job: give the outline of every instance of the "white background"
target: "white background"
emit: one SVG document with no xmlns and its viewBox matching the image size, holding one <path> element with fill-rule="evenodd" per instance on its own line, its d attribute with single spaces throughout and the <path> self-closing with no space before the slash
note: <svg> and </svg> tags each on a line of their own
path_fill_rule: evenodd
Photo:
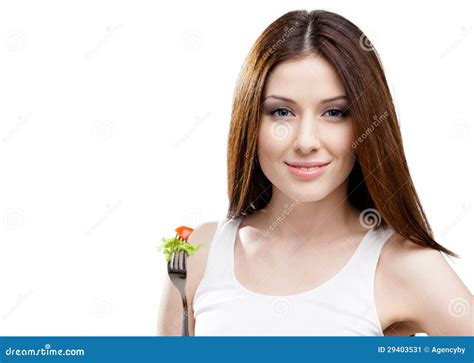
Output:
<svg viewBox="0 0 474 363">
<path fill-rule="evenodd" d="M 363 30 L 380 53 L 400 119 L 410 172 L 436 237 L 445 246 L 459 253 L 463 259 L 449 262 L 472 292 L 474 288 L 472 233 L 473 141 L 472 118 L 474 46 L 472 1 L 407 3 L 368 1 L 271 1 L 243 2 L 75 1 L 3 1 L 0 5 L 0 335 L 154 335 L 163 278 L 167 278 L 164 257 L 156 251 L 162 236 L 173 237 L 175 227 L 222 219 L 227 209 L 226 180 L 226 146 L 233 90 L 243 61 L 253 42 L 270 23 L 288 11 L 299 9 L 325 9 L 344 15 Z"/>
</svg>

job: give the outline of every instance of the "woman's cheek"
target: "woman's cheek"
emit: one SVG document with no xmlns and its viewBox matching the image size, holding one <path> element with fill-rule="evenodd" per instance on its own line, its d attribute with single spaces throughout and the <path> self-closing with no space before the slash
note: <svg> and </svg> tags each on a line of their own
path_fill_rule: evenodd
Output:
<svg viewBox="0 0 474 363">
<path fill-rule="evenodd" d="M 260 165 L 264 174 L 274 183 L 277 181 L 277 178 L 281 177 L 282 170 L 280 165 L 291 143 L 290 137 L 281 137 L 281 134 L 276 134 L 282 130 L 275 130 L 276 126 L 273 126 L 278 123 L 283 124 L 280 122 L 263 122 L 260 128 L 257 143 L 258 144 L 257 153 Z M 279 127 L 285 127 L 284 125 Z"/>
<path fill-rule="evenodd" d="M 353 146 L 352 148 L 354 134 L 353 133 L 352 127 L 348 127 L 347 125 L 343 125 L 345 126 L 339 129 L 334 129 L 326 133 L 327 138 L 325 144 L 332 155 L 340 159 L 347 157 L 353 159 L 354 151 Z"/>
<path fill-rule="evenodd" d="M 263 155 L 270 159 L 279 158 L 289 146 L 291 138 L 290 137 L 292 133 L 291 127 L 287 123 L 283 122 L 277 122 L 263 121 L 260 128 L 257 143 Z"/>
</svg>

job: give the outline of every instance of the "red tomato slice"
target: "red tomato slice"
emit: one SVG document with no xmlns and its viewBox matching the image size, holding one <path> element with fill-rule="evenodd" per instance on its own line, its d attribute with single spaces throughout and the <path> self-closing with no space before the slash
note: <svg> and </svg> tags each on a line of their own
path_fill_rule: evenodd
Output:
<svg viewBox="0 0 474 363">
<path fill-rule="evenodd" d="M 180 238 L 186 241 L 187 241 L 188 236 L 192 233 L 193 229 L 189 227 L 185 226 L 179 226 L 181 227 L 177 227 L 175 230 Z"/>
</svg>

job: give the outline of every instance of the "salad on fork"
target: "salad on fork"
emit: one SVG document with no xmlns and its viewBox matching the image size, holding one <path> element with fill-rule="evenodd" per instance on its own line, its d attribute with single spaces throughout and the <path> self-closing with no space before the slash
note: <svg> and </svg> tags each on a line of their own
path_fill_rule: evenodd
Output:
<svg viewBox="0 0 474 363">
<path fill-rule="evenodd" d="M 186 294 L 186 280 L 187 274 L 186 261 L 186 257 L 195 254 L 198 250 L 204 244 L 200 244 L 195 246 L 186 241 L 193 230 L 191 227 L 181 226 L 174 229 L 177 233 L 174 238 L 162 238 L 163 244 L 161 247 L 166 257 L 167 263 L 168 276 L 173 284 L 179 291 L 182 299 L 183 309 L 183 315 L 182 336 L 189 336 L 188 325 L 188 306 Z"/>
</svg>

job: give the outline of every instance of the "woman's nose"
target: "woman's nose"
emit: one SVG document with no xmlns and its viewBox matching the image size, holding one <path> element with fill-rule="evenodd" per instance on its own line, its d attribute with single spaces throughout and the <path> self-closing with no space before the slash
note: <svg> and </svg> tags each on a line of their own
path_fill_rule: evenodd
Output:
<svg viewBox="0 0 474 363">
<path fill-rule="evenodd" d="M 322 131 L 315 117 L 305 117 L 300 123 L 295 131 L 294 135 L 293 146 L 295 150 L 305 154 L 309 153 L 320 148 L 321 144 L 320 140 L 322 135 Z"/>
</svg>

